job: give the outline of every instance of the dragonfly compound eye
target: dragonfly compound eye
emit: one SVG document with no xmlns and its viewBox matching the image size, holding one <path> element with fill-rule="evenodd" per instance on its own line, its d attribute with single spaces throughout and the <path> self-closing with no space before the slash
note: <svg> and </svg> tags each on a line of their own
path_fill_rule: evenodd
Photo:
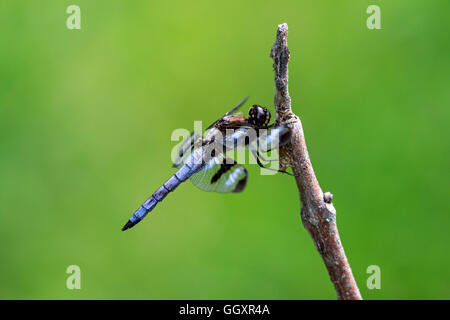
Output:
<svg viewBox="0 0 450 320">
<path fill-rule="evenodd" d="M 249 119 L 252 124 L 258 126 L 267 126 L 270 121 L 271 115 L 267 108 L 264 108 L 258 105 L 254 105 L 250 108 L 249 113 Z"/>
</svg>

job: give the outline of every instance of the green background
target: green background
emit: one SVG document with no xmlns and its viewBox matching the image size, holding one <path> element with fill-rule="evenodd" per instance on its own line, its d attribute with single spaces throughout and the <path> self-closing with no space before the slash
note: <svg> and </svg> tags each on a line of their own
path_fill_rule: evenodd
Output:
<svg viewBox="0 0 450 320">
<path fill-rule="evenodd" d="M 243 1 L 21 1 L 1 0 L 0 4 L 0 280 L 0 298 L 7 299 L 174 299 L 335 299 L 335 293 L 324 266 L 299 218 L 300 203 L 294 179 L 285 175 L 261 176 L 256 165 L 249 166 L 250 176 L 247 188 L 242 194 L 222 195 L 202 192 L 189 183 L 184 184 L 138 226 L 124 233 L 120 229 L 137 207 L 175 171 L 170 166 L 171 134 L 175 128 L 193 128 L 193 120 L 213 121 L 248 94 L 250 102 L 273 107 L 274 92 L 272 62 L 269 56 L 278 23 L 289 23 L 290 87 L 294 111 L 301 117 L 313 166 L 324 191 L 332 191 L 341 238 L 364 299 L 450 298 L 449 118 L 450 114 L 449 0 L 293 1 L 273 2 Z M 370 3 L 381 6 L 382 31 L 366 29 L 366 8 Z M 66 29 L 66 7 L 75 3 L 81 7 L 82 30 Z M 81 290 L 66 289 L 66 268 L 73 263 L 81 268 Z M 369 290 L 366 285 L 368 265 L 381 267 L 381 290 Z"/>
</svg>

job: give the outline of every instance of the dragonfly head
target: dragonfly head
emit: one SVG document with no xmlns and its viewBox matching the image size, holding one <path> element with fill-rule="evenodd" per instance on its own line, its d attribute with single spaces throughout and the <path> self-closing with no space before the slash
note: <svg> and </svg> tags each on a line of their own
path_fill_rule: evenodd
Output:
<svg viewBox="0 0 450 320">
<path fill-rule="evenodd" d="M 261 105 L 253 105 L 249 110 L 249 122 L 253 125 L 254 125 L 258 127 L 263 127 L 267 126 L 270 121 L 271 117 L 271 115 L 269 111 L 264 107 L 259 106 Z"/>
</svg>

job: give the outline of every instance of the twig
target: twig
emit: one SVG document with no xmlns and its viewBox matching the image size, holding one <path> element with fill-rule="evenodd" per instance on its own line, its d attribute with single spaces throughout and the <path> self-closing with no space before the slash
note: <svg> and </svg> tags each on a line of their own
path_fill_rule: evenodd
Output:
<svg viewBox="0 0 450 320">
<path fill-rule="evenodd" d="M 280 149 L 280 161 L 282 169 L 292 166 L 298 188 L 302 205 L 301 212 L 301 218 L 304 226 L 308 231 L 315 245 L 325 264 L 336 290 L 338 299 L 344 299 L 357 300 L 362 299 L 341 243 L 336 223 L 336 211 L 332 203 L 332 194 L 328 192 L 323 194 L 313 170 L 306 146 L 301 120 L 291 111 L 291 100 L 288 90 L 288 65 L 290 54 L 287 43 L 288 28 L 287 24 L 280 24 L 277 29 L 276 39 L 270 54 L 274 62 L 273 67 L 275 75 L 275 98 L 276 122 L 292 128 L 292 137 L 291 142 Z"/>
</svg>

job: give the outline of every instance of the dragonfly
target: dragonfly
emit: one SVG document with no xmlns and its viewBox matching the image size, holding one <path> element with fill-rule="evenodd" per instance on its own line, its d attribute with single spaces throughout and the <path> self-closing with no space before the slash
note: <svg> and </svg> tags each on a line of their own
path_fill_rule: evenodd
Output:
<svg viewBox="0 0 450 320">
<path fill-rule="evenodd" d="M 204 191 L 223 193 L 240 193 L 245 189 L 248 179 L 248 172 L 245 167 L 227 156 L 227 151 L 234 150 L 241 146 L 249 148 L 255 158 L 258 165 L 263 168 L 276 171 L 290 175 L 292 174 L 284 170 L 265 167 L 261 161 L 268 161 L 261 156 L 260 151 L 268 152 L 287 143 L 291 136 L 291 130 L 286 126 L 270 124 L 271 115 L 267 108 L 256 104 L 250 107 L 247 118 L 238 111 L 248 99 L 248 96 L 208 127 L 203 135 L 195 131 L 185 140 L 180 145 L 172 166 L 178 170 L 138 208 L 122 228 L 122 232 L 131 228 L 144 219 L 169 193 L 174 191 L 179 185 L 189 179 L 195 186 Z M 262 138 L 266 148 L 262 148 L 260 142 Z"/>
</svg>

